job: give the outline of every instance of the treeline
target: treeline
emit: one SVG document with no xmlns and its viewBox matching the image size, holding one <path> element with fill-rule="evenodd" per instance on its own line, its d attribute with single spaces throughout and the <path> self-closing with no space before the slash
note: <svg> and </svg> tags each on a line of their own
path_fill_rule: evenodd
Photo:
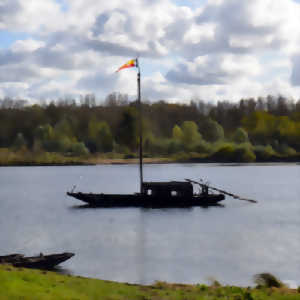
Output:
<svg viewBox="0 0 300 300">
<path fill-rule="evenodd" d="M 300 150 L 300 102 L 280 96 L 269 96 L 265 98 L 251 99 L 242 99 L 237 103 L 223 101 L 213 104 L 202 101 L 192 101 L 188 104 L 172 104 L 161 101 L 154 103 L 143 101 L 143 136 L 144 152 L 146 157 L 168 157 L 178 160 L 188 160 L 234 162 L 275 161 L 298 161 Z M 139 138 L 138 133 L 138 111 L 136 102 L 129 102 L 126 95 L 115 93 L 109 95 L 101 105 L 97 105 L 94 95 L 87 95 L 81 98 L 79 103 L 73 99 L 63 99 L 55 102 L 30 105 L 26 101 L 7 98 L 0 100 L 0 161 L 8 160 L 7 155 L 11 157 L 22 156 L 31 158 L 40 157 L 45 160 L 50 157 L 55 163 L 55 157 L 89 157 L 99 155 L 110 158 L 131 158 L 136 156 Z"/>
</svg>

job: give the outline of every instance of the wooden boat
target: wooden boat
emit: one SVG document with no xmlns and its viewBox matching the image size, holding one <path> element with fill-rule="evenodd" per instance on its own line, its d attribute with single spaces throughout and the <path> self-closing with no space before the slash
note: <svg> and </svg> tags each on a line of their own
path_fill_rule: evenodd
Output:
<svg viewBox="0 0 300 300">
<path fill-rule="evenodd" d="M 52 269 L 59 264 L 69 259 L 75 255 L 76 254 L 72 253 L 64 252 L 66 253 L 55 254 L 45 255 L 41 254 L 37 256 L 27 257 L 21 254 L 13 254 L 4 256 L 0 256 L 0 264 L 11 264 L 16 267 L 32 268 L 39 269 Z"/>
<path fill-rule="evenodd" d="M 226 197 L 222 194 L 216 194 L 208 193 L 207 189 L 203 188 L 201 193 L 197 194 L 193 194 L 193 185 L 189 182 L 184 182 L 173 181 L 169 182 L 142 182 L 142 193 L 128 194 L 106 194 L 84 193 L 80 192 L 76 193 L 72 192 L 68 192 L 67 195 L 71 196 L 86 203 L 92 207 L 136 207 L 159 208 L 176 207 L 209 206 L 216 205 Z"/>
<path fill-rule="evenodd" d="M 223 193 L 217 194 L 210 194 L 208 185 L 201 184 L 202 192 L 198 194 L 193 194 L 193 186 L 191 182 L 179 182 L 175 181 L 165 182 L 143 182 L 143 146 L 142 123 L 141 101 L 140 70 L 138 60 L 136 58 L 135 63 L 131 60 L 131 65 L 138 68 L 137 78 L 138 94 L 139 122 L 139 156 L 140 192 L 133 194 L 99 194 L 76 192 L 72 191 L 67 193 L 67 195 L 87 203 L 89 206 L 96 207 L 148 207 L 152 208 L 161 207 L 179 207 L 202 206 L 206 206 L 215 205 L 226 198 Z"/>
</svg>

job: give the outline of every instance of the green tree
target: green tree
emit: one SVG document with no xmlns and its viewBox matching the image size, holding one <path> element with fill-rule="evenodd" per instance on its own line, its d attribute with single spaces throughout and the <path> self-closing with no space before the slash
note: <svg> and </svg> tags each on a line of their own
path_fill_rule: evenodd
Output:
<svg viewBox="0 0 300 300">
<path fill-rule="evenodd" d="M 171 139 L 168 144 L 167 150 L 167 154 L 174 154 L 180 152 L 184 151 L 183 150 L 183 146 L 182 142 L 174 139 Z"/>
<path fill-rule="evenodd" d="M 88 142 L 89 148 L 95 152 L 110 152 L 113 150 L 114 142 L 112 134 L 109 125 L 105 122 L 104 121 L 100 122 L 96 120 L 92 120 L 89 122 L 88 129 Z"/>
<path fill-rule="evenodd" d="M 72 151 L 72 146 L 77 143 L 78 143 L 76 136 L 75 136 L 73 131 L 73 127 L 71 123 L 68 119 L 64 118 L 56 124 L 54 128 L 54 131 L 53 138 L 48 141 L 46 141 L 46 148 L 51 152 L 71 153 Z"/>
<path fill-rule="evenodd" d="M 175 125 L 172 130 L 172 138 L 177 141 L 182 141 L 183 137 L 183 133 L 181 128 L 177 125 Z"/>
<path fill-rule="evenodd" d="M 249 117 L 245 117 L 242 122 L 244 128 L 246 129 L 250 136 L 252 141 L 256 144 L 261 144 L 265 145 L 272 142 L 272 137 L 274 137 L 276 130 L 276 117 L 272 115 L 269 113 L 262 111 L 257 111 L 252 113 Z"/>
<path fill-rule="evenodd" d="M 182 125 L 182 135 L 183 133 L 182 140 L 183 144 L 187 147 L 192 147 L 194 146 L 201 141 L 201 135 L 198 130 L 198 127 L 196 123 L 192 121 L 184 121 Z"/>
<path fill-rule="evenodd" d="M 74 136 L 73 129 L 71 123 L 65 118 L 64 118 L 56 124 L 54 129 L 55 131 L 55 135 L 58 136 L 66 136 L 70 138 L 73 138 Z"/>
<path fill-rule="evenodd" d="M 276 150 L 277 151 L 282 155 L 285 156 L 293 156 L 297 154 L 297 153 L 294 148 L 291 147 L 286 144 L 279 144 Z"/>
<path fill-rule="evenodd" d="M 139 130 L 138 119 L 138 114 L 136 108 L 132 107 L 128 107 L 123 111 L 117 132 L 117 142 L 128 147 L 133 151 L 137 149 L 138 141 L 138 134 Z"/>
<path fill-rule="evenodd" d="M 295 122 L 288 117 L 284 116 L 285 117 L 278 117 L 276 120 L 276 129 L 274 138 L 278 139 L 279 143 L 284 143 L 292 145 L 296 145 L 299 140 L 300 136 L 299 128 L 300 130 L 300 122 Z"/>
<path fill-rule="evenodd" d="M 235 154 L 234 161 L 239 162 L 255 162 L 256 160 L 256 156 L 252 149 L 252 147 L 250 147 L 246 144 L 240 146 L 236 149 Z"/>
<path fill-rule="evenodd" d="M 51 125 L 49 124 L 45 124 L 47 125 L 41 125 L 35 130 L 34 135 L 35 139 L 37 139 L 41 141 L 45 141 L 50 140 L 54 138 L 54 131 Z"/>
<path fill-rule="evenodd" d="M 89 151 L 83 142 L 76 142 L 78 143 L 73 143 L 70 148 L 70 152 L 74 155 L 78 156 L 85 155 L 89 154 Z"/>
<path fill-rule="evenodd" d="M 18 133 L 16 138 L 13 144 L 13 147 L 15 151 L 17 151 L 21 150 L 25 148 L 27 148 L 27 143 L 22 133 Z"/>
<path fill-rule="evenodd" d="M 212 155 L 212 159 L 223 162 L 230 162 L 235 161 L 235 149 L 234 145 L 230 144 L 224 144 Z"/>
<path fill-rule="evenodd" d="M 66 153 L 70 152 L 70 151 L 72 144 L 76 143 L 77 141 L 70 138 L 64 135 L 59 135 L 61 136 L 54 136 L 56 137 L 52 140 L 48 141 L 45 142 L 46 149 L 50 152 L 57 152 Z"/>
<path fill-rule="evenodd" d="M 218 141 L 224 139 L 224 130 L 222 126 L 217 122 L 211 119 L 208 119 L 206 120 L 200 124 L 200 131 L 203 137 L 206 141 L 211 142 L 213 143 Z"/>
<path fill-rule="evenodd" d="M 264 146 L 260 145 L 256 146 L 255 147 L 255 154 L 258 162 L 259 161 L 267 161 L 271 159 L 272 159 L 277 156 L 276 152 L 274 150 L 271 145 Z"/>
<path fill-rule="evenodd" d="M 233 136 L 233 141 L 239 144 L 248 142 L 249 138 L 248 139 L 248 134 L 243 128 L 239 127 L 240 128 L 237 128 Z"/>
</svg>

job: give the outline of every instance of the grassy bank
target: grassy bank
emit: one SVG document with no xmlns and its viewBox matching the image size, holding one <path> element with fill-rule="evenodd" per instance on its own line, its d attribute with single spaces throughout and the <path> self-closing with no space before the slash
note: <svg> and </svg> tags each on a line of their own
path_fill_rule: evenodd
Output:
<svg viewBox="0 0 300 300">
<path fill-rule="evenodd" d="M 59 153 L 42 152 L 36 153 L 29 151 L 21 151 L 17 152 L 11 151 L 6 148 L 0 148 L 0 166 L 47 166 L 62 165 L 60 166 L 69 165 L 84 165 L 107 164 L 134 164 L 138 163 L 138 158 L 133 156 L 128 157 L 123 154 L 114 153 L 93 155 L 75 156 L 64 155 Z M 173 158 L 155 157 L 149 157 L 143 159 L 144 163 L 165 163 L 174 162 L 177 160 Z"/>
<path fill-rule="evenodd" d="M 94 158 L 87 159 L 86 162 L 90 164 L 137 164 L 139 163 L 139 159 L 137 158 L 110 158 L 96 157 L 92 157 Z M 167 163 L 176 162 L 174 159 L 170 158 L 157 157 L 155 158 L 143 158 L 143 163 L 146 164 L 151 164 Z"/>
<path fill-rule="evenodd" d="M 300 290 L 294 290 L 283 287 L 276 288 L 272 287 L 249 288 L 245 288 L 230 286 L 220 286 L 217 282 L 210 286 L 200 284 L 194 285 L 172 284 L 161 282 L 149 286 L 145 286 L 114 282 L 63 275 L 51 272 L 45 271 L 22 269 L 16 269 L 10 266 L 1 265 L 0 268 L 0 299 L 7 299 L 11 300 L 16 299 L 30 300 L 39 299 L 84 299 L 133 300 L 176 300 L 182 299 L 195 300 L 210 300 L 217 299 L 224 300 L 232 299 L 239 300 L 264 299 L 281 300 L 289 300 L 300 299 Z"/>
<path fill-rule="evenodd" d="M 89 163 L 85 157 L 72 157 L 56 153 L 43 152 L 37 153 L 26 151 L 13 152 L 6 148 L 0 148 L 0 166 L 31 166 L 54 165 L 81 165 Z"/>
</svg>

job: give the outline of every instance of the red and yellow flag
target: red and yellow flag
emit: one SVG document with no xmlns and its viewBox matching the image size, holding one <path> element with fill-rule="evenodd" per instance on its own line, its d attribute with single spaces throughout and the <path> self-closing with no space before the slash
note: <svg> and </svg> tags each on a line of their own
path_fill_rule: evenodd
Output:
<svg viewBox="0 0 300 300">
<path fill-rule="evenodd" d="M 129 61 L 125 64 L 120 67 L 116 72 L 120 72 L 119 71 L 126 68 L 137 67 L 137 63 L 136 59 L 133 59 Z"/>
</svg>

